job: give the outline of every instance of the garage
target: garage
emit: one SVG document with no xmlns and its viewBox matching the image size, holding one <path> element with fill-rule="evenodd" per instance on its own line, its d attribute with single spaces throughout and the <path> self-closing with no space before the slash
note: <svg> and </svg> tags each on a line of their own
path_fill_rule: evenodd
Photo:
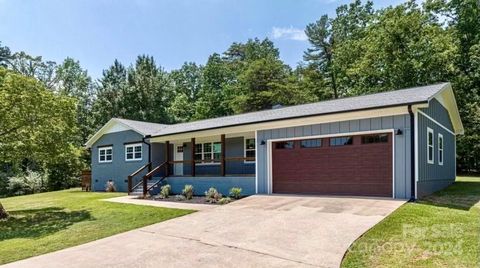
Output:
<svg viewBox="0 0 480 268">
<path fill-rule="evenodd" d="M 376 133 L 374 134 L 338 136 L 289 140 L 272 142 L 272 192 L 279 193 L 315 194 L 338 195 L 371 196 L 392 197 L 392 174 L 393 170 L 392 163 L 392 133 Z"/>
</svg>

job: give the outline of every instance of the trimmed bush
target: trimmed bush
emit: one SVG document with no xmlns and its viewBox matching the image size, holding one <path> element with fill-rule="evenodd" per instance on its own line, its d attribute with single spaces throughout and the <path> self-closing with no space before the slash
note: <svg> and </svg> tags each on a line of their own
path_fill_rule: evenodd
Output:
<svg viewBox="0 0 480 268">
<path fill-rule="evenodd" d="M 161 187 L 160 195 L 160 198 L 168 198 L 170 195 L 171 190 L 171 186 L 168 184 L 167 184 Z"/>
<path fill-rule="evenodd" d="M 106 185 L 106 190 L 104 191 L 109 192 L 116 192 L 116 188 L 113 181 L 111 180 L 109 180 Z"/>
<path fill-rule="evenodd" d="M 222 198 L 222 194 L 217 191 L 216 188 L 212 187 L 207 191 L 205 193 L 206 201 L 210 203 L 215 203 L 220 199 Z"/>
<path fill-rule="evenodd" d="M 233 201 L 232 200 L 230 197 L 224 197 L 220 199 L 220 201 L 219 199 L 217 203 L 223 205 L 223 204 L 227 204 Z"/>
<path fill-rule="evenodd" d="M 175 195 L 175 197 L 174 197 L 176 201 L 185 201 L 186 199 L 184 195 Z"/>
<path fill-rule="evenodd" d="M 186 199 L 192 199 L 194 194 L 194 187 L 191 185 L 185 185 L 183 191 L 182 189 L 182 194 L 184 195 Z"/>
<path fill-rule="evenodd" d="M 240 199 L 242 195 L 241 196 L 242 192 L 242 188 L 236 187 L 234 187 L 230 189 L 230 197 L 234 198 L 235 199 Z"/>
</svg>

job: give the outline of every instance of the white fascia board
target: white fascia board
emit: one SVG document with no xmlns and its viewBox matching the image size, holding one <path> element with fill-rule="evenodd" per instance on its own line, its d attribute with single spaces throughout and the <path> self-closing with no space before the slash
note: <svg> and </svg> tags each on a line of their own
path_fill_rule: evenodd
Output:
<svg viewBox="0 0 480 268">
<path fill-rule="evenodd" d="M 447 110 L 449 114 L 450 119 L 451 119 L 455 134 L 464 134 L 464 129 L 459 112 L 457 104 L 453 90 L 450 83 L 446 83 L 444 87 L 438 92 L 436 94 L 429 98 L 429 101 L 434 98 L 438 100 Z"/>
<path fill-rule="evenodd" d="M 145 133 L 143 133 L 121 122 L 115 118 L 112 118 L 101 128 L 85 143 L 85 147 L 87 148 L 91 148 L 94 143 L 102 136 L 105 134 L 123 131 L 128 130 L 132 130 L 140 134 L 145 137 Z"/>
<path fill-rule="evenodd" d="M 150 138 L 150 142 L 162 142 L 174 140 L 190 139 L 192 137 L 205 137 L 225 134 L 230 135 L 238 133 L 252 132 L 262 130 L 283 128 L 317 124 L 370 118 L 374 118 L 386 116 L 391 116 L 408 114 L 408 105 L 392 107 L 387 108 L 373 109 L 350 112 L 337 113 L 325 115 L 311 116 L 293 119 L 286 119 L 267 122 L 254 123 L 246 125 L 227 127 L 183 133 L 167 135 L 163 136 Z"/>
</svg>

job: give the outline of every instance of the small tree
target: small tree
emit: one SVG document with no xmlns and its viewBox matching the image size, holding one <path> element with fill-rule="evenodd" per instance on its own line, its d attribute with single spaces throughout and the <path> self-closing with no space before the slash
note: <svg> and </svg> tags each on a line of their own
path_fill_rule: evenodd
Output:
<svg viewBox="0 0 480 268">
<path fill-rule="evenodd" d="M 7 216 L 9 216 L 7 212 L 4 208 L 2 204 L 0 202 L 0 219 L 5 219 L 9 217 Z"/>
</svg>

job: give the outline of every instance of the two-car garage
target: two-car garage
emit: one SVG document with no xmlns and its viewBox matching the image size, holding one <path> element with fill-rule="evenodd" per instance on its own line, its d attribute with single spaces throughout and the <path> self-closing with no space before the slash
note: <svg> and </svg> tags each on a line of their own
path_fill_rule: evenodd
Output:
<svg viewBox="0 0 480 268">
<path fill-rule="evenodd" d="M 314 138 L 299 139 L 276 141 L 271 143 L 272 163 L 272 193 L 280 193 L 314 194 L 337 195 L 352 195 L 392 197 L 393 185 L 392 132 L 357 135 L 348 135 Z"/>
</svg>

